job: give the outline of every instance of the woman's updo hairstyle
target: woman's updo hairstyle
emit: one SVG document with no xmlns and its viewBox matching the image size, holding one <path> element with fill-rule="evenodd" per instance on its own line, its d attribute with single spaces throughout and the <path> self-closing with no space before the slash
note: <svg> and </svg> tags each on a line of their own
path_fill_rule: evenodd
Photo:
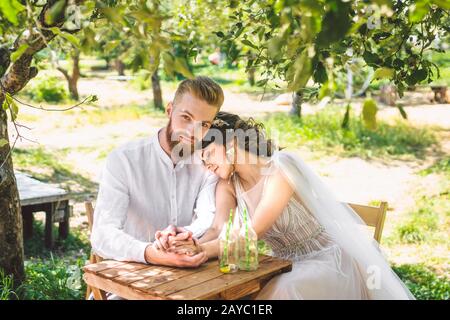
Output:
<svg viewBox="0 0 450 320">
<path fill-rule="evenodd" d="M 276 149 L 275 145 L 271 139 L 267 139 L 265 130 L 263 124 L 256 121 L 252 118 L 245 120 L 235 114 L 220 111 L 216 116 L 211 127 L 203 140 L 203 149 L 212 142 L 224 145 L 226 149 L 231 139 L 236 138 L 236 141 L 239 148 L 261 157 L 271 157 Z"/>
</svg>

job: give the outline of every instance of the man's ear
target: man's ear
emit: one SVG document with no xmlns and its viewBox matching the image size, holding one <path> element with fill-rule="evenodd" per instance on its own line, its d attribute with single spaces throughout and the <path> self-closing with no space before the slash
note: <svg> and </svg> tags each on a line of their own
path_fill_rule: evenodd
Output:
<svg viewBox="0 0 450 320">
<path fill-rule="evenodd" d="M 166 113 L 169 118 L 170 118 L 173 111 L 173 103 L 172 101 L 168 103 L 166 107 Z"/>
</svg>

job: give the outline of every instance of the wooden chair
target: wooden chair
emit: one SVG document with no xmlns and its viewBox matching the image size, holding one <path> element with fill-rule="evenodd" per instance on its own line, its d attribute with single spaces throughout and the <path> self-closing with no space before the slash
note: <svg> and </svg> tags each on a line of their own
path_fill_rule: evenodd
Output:
<svg viewBox="0 0 450 320">
<path fill-rule="evenodd" d="M 376 206 L 368 206 L 350 203 L 347 203 L 362 219 L 368 226 L 375 228 L 374 233 L 374 239 L 380 244 L 383 229 L 385 220 L 386 213 L 388 206 L 388 202 L 381 202 L 379 206 L 375 207 Z"/>
<path fill-rule="evenodd" d="M 102 290 L 88 286 L 87 285 L 86 296 L 86 300 L 90 299 L 90 294 L 93 293 L 94 299 L 97 300 L 106 300 L 106 293 Z M 91 201 L 85 201 L 86 214 L 88 219 L 89 232 L 92 232 L 94 213 L 94 208 Z M 90 263 L 98 263 L 100 262 L 104 259 L 91 251 L 89 262 Z"/>
</svg>

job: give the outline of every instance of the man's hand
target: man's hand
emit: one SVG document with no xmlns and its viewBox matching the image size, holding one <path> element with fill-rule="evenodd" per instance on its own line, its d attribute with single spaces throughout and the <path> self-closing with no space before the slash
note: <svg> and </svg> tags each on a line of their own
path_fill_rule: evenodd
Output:
<svg viewBox="0 0 450 320">
<path fill-rule="evenodd" d="M 156 265 L 173 266 L 177 267 L 190 268 L 194 268 L 199 266 L 207 261 L 208 259 L 206 252 L 201 252 L 197 254 L 191 256 L 184 254 L 180 254 L 169 252 L 164 252 L 155 248 L 151 245 L 148 245 L 145 251 L 145 258 L 147 262 Z"/>
<path fill-rule="evenodd" d="M 155 234 L 155 240 L 153 244 L 154 247 L 159 250 L 165 251 L 171 247 L 173 241 L 192 240 L 192 232 L 187 230 L 184 228 L 171 225 L 165 229 L 161 231 L 157 231 Z"/>
</svg>

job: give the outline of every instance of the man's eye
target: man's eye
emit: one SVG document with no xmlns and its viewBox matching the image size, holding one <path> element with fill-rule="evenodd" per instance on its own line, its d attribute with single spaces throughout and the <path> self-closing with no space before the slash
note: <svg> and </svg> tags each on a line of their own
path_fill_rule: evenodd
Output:
<svg viewBox="0 0 450 320">
<path fill-rule="evenodd" d="M 190 120 L 189 116 L 185 115 L 182 115 L 183 119 L 188 120 Z"/>
<path fill-rule="evenodd" d="M 208 123 L 204 123 L 203 126 L 205 128 L 209 128 L 209 124 Z"/>
</svg>

